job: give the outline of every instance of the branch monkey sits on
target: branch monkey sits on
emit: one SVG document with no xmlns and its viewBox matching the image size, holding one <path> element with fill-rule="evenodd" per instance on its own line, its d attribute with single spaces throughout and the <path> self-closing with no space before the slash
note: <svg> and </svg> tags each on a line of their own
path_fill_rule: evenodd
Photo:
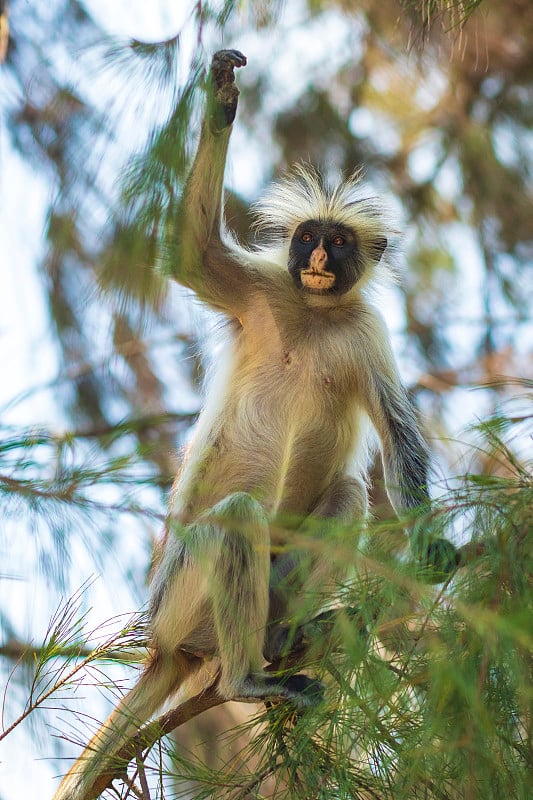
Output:
<svg viewBox="0 0 533 800">
<path fill-rule="evenodd" d="M 225 160 L 238 97 L 233 70 L 247 63 L 240 52 L 226 49 L 214 55 L 208 86 L 207 106 L 196 157 L 182 197 L 172 237 L 166 244 L 165 263 L 170 275 L 231 320 L 231 352 L 224 380 L 209 397 L 171 498 L 168 528 L 161 557 L 153 575 L 151 608 L 153 655 L 135 687 L 128 693 L 62 782 L 54 800 L 78 800 L 125 742 L 206 658 L 218 654 L 221 664 L 219 691 L 224 698 L 285 698 L 302 708 L 320 697 L 320 684 L 301 674 L 282 680 L 263 671 L 264 656 L 273 661 L 280 654 L 298 593 L 339 577 L 331 564 L 292 551 L 271 556 L 269 523 L 285 515 L 351 521 L 366 514 L 365 457 L 349 475 L 348 464 L 365 452 L 365 422 L 369 419 L 379 435 L 388 494 L 398 514 L 427 503 L 427 453 L 413 409 L 399 379 L 383 320 L 363 292 L 387 252 L 389 230 L 377 203 L 362 198 L 355 178 L 328 190 L 315 172 L 300 167 L 284 182 L 272 188 L 258 207 L 262 224 L 279 232 L 277 245 L 250 251 L 234 243 L 222 227 L 222 197 Z M 455 548 L 441 539 L 420 545 L 418 554 L 442 567 L 455 564 Z"/>
</svg>

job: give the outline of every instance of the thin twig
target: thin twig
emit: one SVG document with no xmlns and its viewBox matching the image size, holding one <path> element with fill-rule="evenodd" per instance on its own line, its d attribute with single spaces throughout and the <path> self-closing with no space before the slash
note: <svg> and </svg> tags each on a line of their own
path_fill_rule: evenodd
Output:
<svg viewBox="0 0 533 800">
<path fill-rule="evenodd" d="M 32 663 L 39 662 L 43 655 L 49 654 L 49 648 L 45 646 L 37 647 L 31 644 L 12 639 L 0 647 L 0 656 L 17 662 L 17 667 L 19 663 Z M 73 645 L 54 650 L 54 658 L 81 659 L 99 660 L 100 656 L 95 654 L 94 648 Z M 140 652 L 131 649 L 108 650 L 101 657 L 107 661 L 112 661 L 138 663 L 142 658 Z"/>
<path fill-rule="evenodd" d="M 137 745 L 136 750 L 136 762 L 138 771 L 139 781 L 141 785 L 142 795 L 143 800 L 151 800 L 151 797 L 147 780 L 145 766 L 141 747 Z"/>
</svg>

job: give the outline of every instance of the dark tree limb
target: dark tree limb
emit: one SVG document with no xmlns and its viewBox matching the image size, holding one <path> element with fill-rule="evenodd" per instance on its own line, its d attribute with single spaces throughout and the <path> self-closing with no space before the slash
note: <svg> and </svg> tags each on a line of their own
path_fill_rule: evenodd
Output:
<svg viewBox="0 0 533 800">
<path fill-rule="evenodd" d="M 139 752 L 147 753 L 162 737 L 207 710 L 226 702 L 217 692 L 218 679 L 213 684 L 201 693 L 162 715 L 157 719 L 143 727 L 138 733 L 123 746 L 117 754 L 112 765 L 99 775 L 84 796 L 82 800 L 96 800 L 112 783 L 116 779 L 124 780 L 127 776 L 127 767 L 131 760 L 138 757 Z"/>
</svg>

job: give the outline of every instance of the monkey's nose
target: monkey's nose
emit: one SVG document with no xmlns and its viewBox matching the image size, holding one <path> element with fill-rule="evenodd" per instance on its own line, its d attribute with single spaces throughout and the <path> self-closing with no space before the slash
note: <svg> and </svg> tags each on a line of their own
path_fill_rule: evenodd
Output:
<svg viewBox="0 0 533 800">
<path fill-rule="evenodd" d="M 328 259 L 327 254 L 321 242 L 313 251 L 311 255 L 309 265 L 312 270 L 322 271 L 325 269 Z"/>
</svg>

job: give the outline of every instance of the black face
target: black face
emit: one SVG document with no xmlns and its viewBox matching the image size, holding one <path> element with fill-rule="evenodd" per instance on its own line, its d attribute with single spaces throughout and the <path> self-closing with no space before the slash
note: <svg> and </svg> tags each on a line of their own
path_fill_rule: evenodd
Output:
<svg viewBox="0 0 533 800">
<path fill-rule="evenodd" d="M 288 266 L 289 272 L 298 287 L 313 294 L 343 294 L 350 290 L 361 276 L 363 266 L 356 236 L 351 229 L 343 225 L 325 221 L 310 220 L 301 224 L 296 230 L 291 241 Z"/>
</svg>

